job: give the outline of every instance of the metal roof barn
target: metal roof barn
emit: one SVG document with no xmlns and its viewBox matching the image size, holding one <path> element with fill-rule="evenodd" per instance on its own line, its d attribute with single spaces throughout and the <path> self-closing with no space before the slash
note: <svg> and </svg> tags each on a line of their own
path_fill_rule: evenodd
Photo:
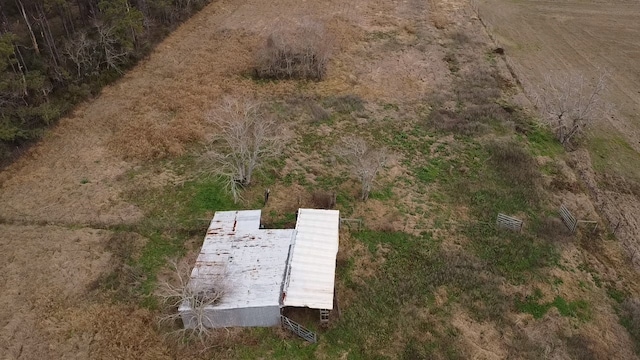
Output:
<svg viewBox="0 0 640 360">
<path fill-rule="evenodd" d="M 235 211 L 217 212 L 210 224 L 201 250 L 191 275 L 189 286 L 193 286 L 196 291 L 203 291 L 218 286 L 215 282 L 222 282 L 226 290 L 219 303 L 207 307 L 206 321 L 208 327 L 255 326 L 274 326 L 279 324 L 281 289 L 290 245 L 292 241 L 294 230 L 259 230 L 261 210 Z M 183 304 L 179 309 L 186 328 L 193 327 L 189 304 Z"/>
<path fill-rule="evenodd" d="M 216 212 L 208 228 L 201 251 L 197 259 L 188 284 L 197 292 L 203 292 L 223 286 L 225 290 L 219 302 L 205 307 L 203 320 L 198 320 L 190 303 L 186 301 L 178 308 L 185 327 L 194 328 L 197 321 L 203 321 L 206 327 L 230 327 L 275 326 L 280 324 L 281 308 L 287 306 L 320 309 L 333 309 L 335 267 L 338 243 L 339 212 L 334 210 L 300 209 L 295 229 L 260 229 L 260 210 L 233 211 Z"/>
<path fill-rule="evenodd" d="M 291 250 L 283 294 L 283 306 L 306 307 L 317 309 L 333 309 L 333 303 L 335 270 L 339 241 L 339 211 L 335 210 L 299 209 L 294 243 Z"/>
</svg>

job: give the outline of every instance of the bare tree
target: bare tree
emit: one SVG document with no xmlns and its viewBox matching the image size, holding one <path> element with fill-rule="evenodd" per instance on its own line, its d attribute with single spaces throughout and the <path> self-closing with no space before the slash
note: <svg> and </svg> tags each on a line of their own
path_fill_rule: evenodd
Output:
<svg viewBox="0 0 640 360">
<path fill-rule="evenodd" d="M 67 57 L 76 67 L 77 75 L 79 79 L 87 75 L 91 71 L 96 71 L 96 45 L 94 41 L 90 39 L 84 31 L 79 31 L 74 37 L 74 38 L 66 42 L 64 46 L 64 53 Z"/>
<path fill-rule="evenodd" d="M 594 80 L 587 79 L 584 75 L 576 73 L 567 73 L 559 76 L 555 75 L 547 75 L 543 87 L 538 90 L 535 95 L 536 105 L 550 123 L 554 127 L 557 139 L 565 146 L 569 146 L 578 138 L 583 135 L 585 130 L 598 119 L 607 115 L 609 104 L 604 101 L 603 96 L 606 89 L 607 74 L 603 72 Z"/>
<path fill-rule="evenodd" d="M 125 63 L 130 53 L 128 50 L 122 49 L 119 45 L 115 27 L 97 23 L 96 22 L 95 27 L 97 31 L 98 39 L 97 43 L 99 48 L 102 53 L 101 59 L 101 63 L 107 68 L 113 69 L 119 73 L 122 73 L 120 66 Z"/>
<path fill-rule="evenodd" d="M 231 98 L 226 98 L 221 106 L 207 113 L 207 120 L 217 128 L 218 132 L 211 145 L 211 150 L 207 152 L 206 157 L 214 162 L 213 173 L 225 178 L 236 203 L 240 196 L 239 192 L 241 188 L 251 185 L 253 174 L 263 165 L 265 161 L 273 158 L 280 154 L 286 139 L 280 132 L 281 128 L 274 119 L 266 115 L 261 108 L 261 104 L 254 101 L 246 100 L 241 101 Z"/>
<path fill-rule="evenodd" d="M 376 177 L 380 169 L 385 165 L 389 158 L 389 154 L 386 148 L 374 148 L 370 147 L 366 140 L 358 137 L 344 137 L 336 150 L 336 154 L 345 160 L 349 164 L 352 174 L 356 176 L 361 184 L 361 200 L 365 202 L 368 198 Z"/>
<path fill-rule="evenodd" d="M 169 311 L 159 317 L 159 324 L 173 324 L 182 317 L 177 310 L 181 307 L 186 307 L 189 312 L 189 318 L 184 327 L 173 332 L 197 338 L 204 345 L 207 337 L 211 332 L 215 321 L 210 312 L 210 308 L 221 301 L 229 289 L 226 272 L 221 270 L 217 275 L 209 275 L 206 285 L 190 282 L 190 268 L 186 266 L 180 266 L 176 260 L 170 260 L 169 264 L 171 268 L 171 280 L 160 282 L 156 294 Z"/>
</svg>

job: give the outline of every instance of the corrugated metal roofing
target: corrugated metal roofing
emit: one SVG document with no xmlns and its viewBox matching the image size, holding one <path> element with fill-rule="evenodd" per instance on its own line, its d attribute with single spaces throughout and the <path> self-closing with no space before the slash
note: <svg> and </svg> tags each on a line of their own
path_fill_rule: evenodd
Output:
<svg viewBox="0 0 640 360">
<path fill-rule="evenodd" d="M 267 306 L 279 306 L 282 286 L 290 246 L 294 233 L 294 229 L 280 230 L 259 230 L 261 210 L 250 210 L 248 211 L 234 211 L 216 212 L 210 224 L 201 250 L 191 275 L 191 285 L 203 290 L 215 286 L 215 282 L 222 279 L 227 289 L 221 301 L 214 307 L 219 309 Z"/>
<path fill-rule="evenodd" d="M 333 301 L 336 259 L 339 242 L 339 211 L 335 210 L 299 209 L 294 242 L 292 248 L 283 291 L 284 295 L 283 306 L 307 307 L 318 309 L 333 309 Z"/>
</svg>

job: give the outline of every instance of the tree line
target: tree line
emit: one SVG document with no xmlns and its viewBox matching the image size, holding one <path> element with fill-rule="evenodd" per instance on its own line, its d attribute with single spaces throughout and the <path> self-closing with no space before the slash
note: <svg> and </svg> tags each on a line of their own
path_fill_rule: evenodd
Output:
<svg viewBox="0 0 640 360">
<path fill-rule="evenodd" d="M 13 149 L 39 136 L 45 127 L 55 121 L 79 101 L 97 92 L 101 87 L 119 77 L 122 72 L 143 56 L 176 25 L 201 8 L 211 0 L 0 0 L 0 162 L 7 157 Z"/>
</svg>

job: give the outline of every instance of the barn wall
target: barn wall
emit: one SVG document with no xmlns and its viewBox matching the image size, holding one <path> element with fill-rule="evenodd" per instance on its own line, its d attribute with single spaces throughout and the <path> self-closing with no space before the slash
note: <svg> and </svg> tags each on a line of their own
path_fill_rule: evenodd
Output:
<svg viewBox="0 0 640 360">
<path fill-rule="evenodd" d="M 229 309 L 218 309 L 212 308 L 206 310 L 205 325 L 210 328 L 233 327 L 267 327 L 278 326 L 280 323 L 280 310 L 279 306 L 268 306 L 264 307 L 239 308 Z M 195 327 L 195 320 L 194 316 L 190 310 L 181 307 L 180 314 L 185 328 L 191 328 Z"/>
</svg>

